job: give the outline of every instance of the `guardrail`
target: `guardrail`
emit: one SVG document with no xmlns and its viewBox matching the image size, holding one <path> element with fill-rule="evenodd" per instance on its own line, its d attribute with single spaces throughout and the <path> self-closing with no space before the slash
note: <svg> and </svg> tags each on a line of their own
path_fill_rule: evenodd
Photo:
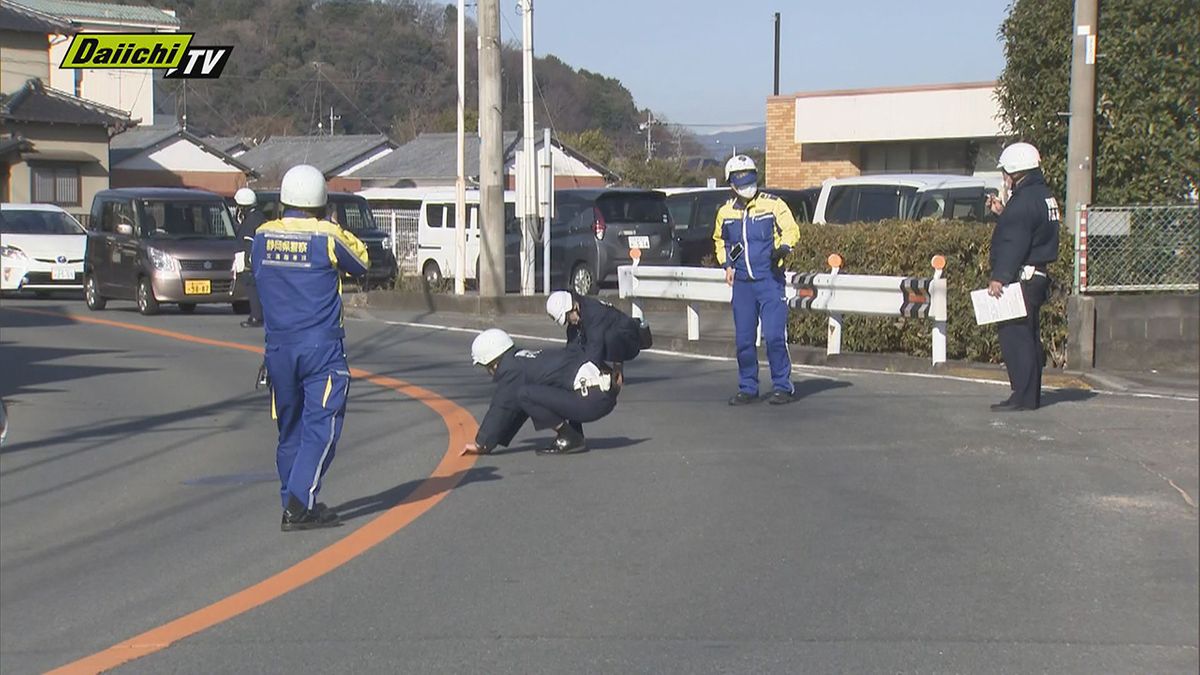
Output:
<svg viewBox="0 0 1200 675">
<path fill-rule="evenodd" d="M 937 255 L 930 261 L 934 271 L 931 277 L 911 277 L 841 274 L 842 258 L 835 254 L 828 259 L 831 269 L 829 273 L 789 274 L 785 286 L 788 306 L 803 311 L 820 311 L 829 313 L 827 355 L 841 354 L 843 314 L 854 314 L 932 319 L 934 323 L 931 333 L 933 364 L 946 362 L 947 285 L 943 275 L 945 259 Z M 686 301 L 688 340 L 699 340 L 699 313 L 694 303 L 705 302 L 732 303 L 732 288 L 726 283 L 724 269 L 683 267 L 640 266 L 636 263 L 618 268 L 619 296 L 631 300 L 633 317 L 642 318 L 643 311 L 638 299 L 670 299 Z"/>
</svg>

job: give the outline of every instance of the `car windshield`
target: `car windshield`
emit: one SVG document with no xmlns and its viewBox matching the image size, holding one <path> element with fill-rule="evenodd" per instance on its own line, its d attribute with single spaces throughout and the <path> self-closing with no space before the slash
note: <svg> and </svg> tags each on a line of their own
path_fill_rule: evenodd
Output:
<svg viewBox="0 0 1200 675">
<path fill-rule="evenodd" d="M 142 212 L 141 234 L 145 237 L 154 238 L 189 239 L 225 239 L 234 237 L 234 229 L 229 212 L 222 201 L 181 202 L 177 201 L 157 201 L 143 200 L 140 205 Z"/>
<path fill-rule="evenodd" d="M 83 235 L 87 233 L 76 220 L 66 213 L 54 211 L 26 210 L 4 210 L 0 216 L 0 233 L 13 234 L 60 235 Z"/>
<path fill-rule="evenodd" d="M 368 207 L 363 203 L 356 200 L 336 201 L 330 203 L 327 210 L 329 219 L 339 224 L 344 228 L 353 233 L 377 230 L 373 217 Z"/>
<path fill-rule="evenodd" d="M 607 223 L 670 223 L 666 201 L 664 196 L 656 194 L 618 194 L 602 195 L 596 200 L 596 204 Z"/>
</svg>

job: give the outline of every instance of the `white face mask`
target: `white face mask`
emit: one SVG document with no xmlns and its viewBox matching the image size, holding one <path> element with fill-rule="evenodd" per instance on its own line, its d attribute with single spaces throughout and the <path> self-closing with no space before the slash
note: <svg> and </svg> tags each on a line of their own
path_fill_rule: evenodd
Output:
<svg viewBox="0 0 1200 675">
<path fill-rule="evenodd" d="M 737 187 L 732 188 L 736 194 L 743 198 L 748 200 L 753 198 L 757 194 L 758 190 L 756 183 L 741 188 Z"/>
</svg>

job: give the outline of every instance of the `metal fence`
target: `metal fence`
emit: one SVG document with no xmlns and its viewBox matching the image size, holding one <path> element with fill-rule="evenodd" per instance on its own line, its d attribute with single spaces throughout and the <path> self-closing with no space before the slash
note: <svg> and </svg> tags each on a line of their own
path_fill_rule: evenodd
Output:
<svg viewBox="0 0 1200 675">
<path fill-rule="evenodd" d="M 407 274 L 416 273 L 418 261 L 418 233 L 419 211 L 414 209 L 372 209 L 372 213 L 378 227 L 390 234 L 393 250 L 402 273 Z"/>
<path fill-rule="evenodd" d="M 1200 206 L 1192 204 L 1178 206 L 1089 207 L 1082 215 L 1077 249 L 1079 290 L 1083 292 L 1194 291 L 1200 289 Z"/>
</svg>

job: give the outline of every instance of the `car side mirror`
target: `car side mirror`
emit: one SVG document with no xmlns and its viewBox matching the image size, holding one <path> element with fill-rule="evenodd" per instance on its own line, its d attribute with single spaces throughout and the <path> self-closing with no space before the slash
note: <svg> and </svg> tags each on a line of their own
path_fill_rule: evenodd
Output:
<svg viewBox="0 0 1200 675">
<path fill-rule="evenodd" d="M 125 236 L 133 236 L 134 232 L 133 228 L 130 224 L 122 223 L 116 226 L 116 233 Z"/>
</svg>

